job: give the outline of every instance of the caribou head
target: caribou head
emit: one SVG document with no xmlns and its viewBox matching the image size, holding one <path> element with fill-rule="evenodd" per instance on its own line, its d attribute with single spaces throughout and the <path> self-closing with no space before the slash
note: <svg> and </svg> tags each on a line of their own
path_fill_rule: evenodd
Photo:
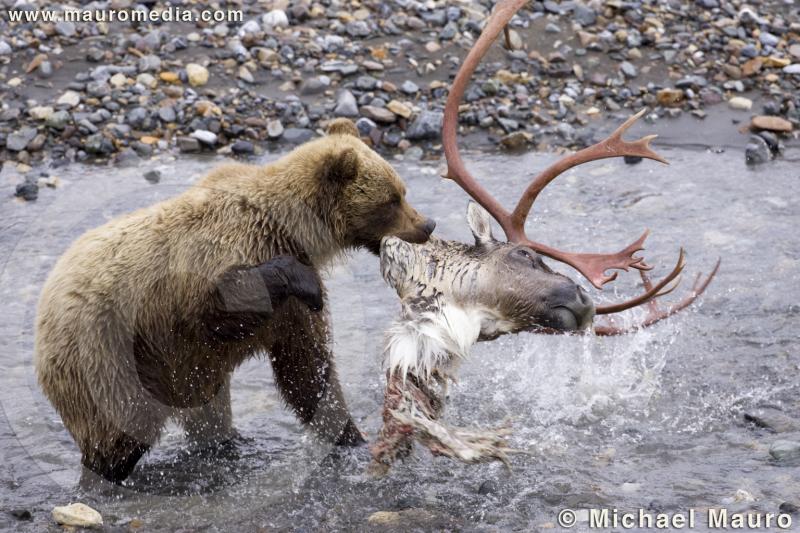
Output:
<svg viewBox="0 0 800 533">
<path fill-rule="evenodd" d="M 411 244 L 393 237 L 385 238 L 381 246 L 381 271 L 388 284 L 395 289 L 402 300 L 418 307 L 430 304 L 430 300 L 437 297 L 475 315 L 480 323 L 480 339 L 490 339 L 500 334 L 525 330 L 575 331 L 590 327 L 595 312 L 594 305 L 584 290 L 566 276 L 553 272 L 533 249 L 525 245 L 503 242 L 493 238 L 489 214 L 474 202 L 470 202 L 467 215 L 469 226 L 476 242 L 472 245 L 433 238 L 424 244 Z"/>
</svg>

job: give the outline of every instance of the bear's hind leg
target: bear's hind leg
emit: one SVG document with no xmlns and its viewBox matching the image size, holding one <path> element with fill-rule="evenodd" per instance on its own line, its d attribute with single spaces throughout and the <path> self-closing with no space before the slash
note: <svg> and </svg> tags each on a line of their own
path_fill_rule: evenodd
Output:
<svg viewBox="0 0 800 533">
<path fill-rule="evenodd" d="M 82 465 L 100 476 L 113 483 L 118 483 L 126 479 L 131 473 L 142 456 L 150 450 L 150 445 L 141 443 L 131 437 L 123 434 L 114 439 L 111 445 L 104 447 L 103 451 L 93 450 L 82 455 Z"/>
<path fill-rule="evenodd" d="M 295 299 L 288 299 L 274 316 L 272 325 L 277 339 L 272 345 L 269 351 L 276 383 L 283 398 L 304 424 L 308 424 L 321 438 L 340 445 L 359 445 L 365 442 L 348 412 L 334 366 L 333 355 L 329 348 L 327 323 L 324 313 L 312 311 Z"/>
</svg>

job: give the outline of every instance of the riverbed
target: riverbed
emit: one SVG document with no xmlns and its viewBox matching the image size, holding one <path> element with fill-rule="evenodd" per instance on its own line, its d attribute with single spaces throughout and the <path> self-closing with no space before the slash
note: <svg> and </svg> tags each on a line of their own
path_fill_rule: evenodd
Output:
<svg viewBox="0 0 800 533">
<path fill-rule="evenodd" d="M 265 360 L 251 360 L 235 373 L 233 388 L 234 421 L 243 438 L 234 450 L 193 454 L 173 424 L 123 487 L 115 490 L 79 488 L 80 455 L 61 422 L 38 388 L 32 365 L 33 327 L 38 292 L 57 258 L 80 233 L 121 214 L 181 192 L 222 158 L 158 159 L 130 169 L 75 165 L 51 171 L 59 186 L 42 189 L 36 203 L 11 199 L 17 178 L 8 165 L 0 176 L 0 403 L 0 527 L 9 531 L 37 531 L 56 527 L 49 516 L 53 506 L 81 500 L 102 512 L 107 524 L 126 530 L 132 523 L 147 531 L 386 530 L 367 521 L 376 511 L 402 511 L 394 527 L 478 531 L 530 531 L 552 527 L 560 509 L 610 508 L 675 512 L 712 507 L 777 513 L 782 502 L 800 504 L 800 463 L 774 460 L 767 451 L 774 440 L 800 440 L 800 338 L 800 151 L 791 148 L 782 158 L 754 169 L 746 166 L 739 147 L 684 146 L 678 139 L 657 147 L 672 163 L 599 161 L 566 173 L 543 193 L 528 222 L 528 235 L 554 246 L 583 251 L 612 251 L 631 243 L 645 227 L 652 229 L 645 254 L 658 276 L 669 272 L 682 245 L 689 259 L 682 290 L 687 291 L 696 272 L 707 271 L 722 257 L 720 273 L 696 306 L 655 327 L 619 338 L 537 336 L 528 332 L 477 345 L 450 391 L 447 417 L 455 424 L 491 427 L 509 419 L 513 429 L 511 444 L 526 453 L 513 456 L 510 470 L 499 464 L 466 465 L 431 456 L 423 449 L 379 480 L 367 476 L 368 450 L 341 451 L 315 441 L 282 405 Z M 383 333 L 399 310 L 398 300 L 380 277 L 377 259 L 364 252 L 354 252 L 327 272 L 337 364 L 349 406 L 361 428 L 373 438 L 379 429 L 383 384 L 381 357 Z M 453 183 L 438 177 L 440 161 L 393 161 L 408 185 L 410 203 L 438 221 L 438 235 L 467 241 L 466 195 Z M 494 155 L 467 153 L 468 162 L 481 181 L 509 206 L 535 172 L 556 158 L 555 154 Z M 639 276 L 628 273 L 599 293 L 567 267 L 556 267 L 586 287 L 598 303 L 635 295 Z M 792 421 L 781 433 L 747 422 L 744 415 L 763 412 Z M 148 170 L 160 170 L 161 182 L 152 185 L 142 177 Z M 16 520 L 6 510 L 29 510 L 33 520 Z"/>
</svg>

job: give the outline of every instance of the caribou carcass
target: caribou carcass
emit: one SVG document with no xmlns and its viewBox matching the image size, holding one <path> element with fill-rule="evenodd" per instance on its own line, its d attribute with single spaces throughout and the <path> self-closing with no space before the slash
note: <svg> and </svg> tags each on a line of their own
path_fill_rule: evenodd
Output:
<svg viewBox="0 0 800 533">
<path fill-rule="evenodd" d="M 527 238 L 524 224 L 538 194 L 559 175 L 578 164 L 610 157 L 632 156 L 667 162 L 650 148 L 651 135 L 630 143 L 621 137 L 644 112 L 632 116 L 604 141 L 562 158 L 540 173 L 525 189 L 513 211 L 506 210 L 467 170 L 457 147 L 458 110 L 462 96 L 480 60 L 525 0 L 501 0 L 457 73 L 446 102 L 442 135 L 448 178 L 455 182 L 481 206 L 470 204 L 467 217 L 475 239 L 474 246 L 432 238 L 428 243 L 416 245 L 389 238 L 381 246 L 381 267 L 384 278 L 397 292 L 402 304 L 402 315 L 388 332 L 385 359 L 387 376 L 382 429 L 372 448 L 371 472 L 385 474 L 395 460 L 408 454 L 415 440 L 427 446 L 433 453 L 471 462 L 498 460 L 508 462 L 507 427 L 494 430 L 472 430 L 447 426 L 441 421 L 447 381 L 475 342 L 522 330 L 551 334 L 578 332 L 591 329 L 598 335 L 620 335 L 651 325 L 689 306 L 706 288 L 719 268 L 720 261 L 705 279 L 698 275 L 689 295 L 669 308 L 661 309 L 655 299 L 674 290 L 685 265 L 683 248 L 674 269 L 658 283 L 651 283 L 647 273 L 651 268 L 636 252 L 641 251 L 648 232 L 619 252 L 609 254 L 564 252 Z M 576 268 L 597 290 L 617 278 L 617 272 L 606 274 L 611 270 L 639 270 L 645 292 L 629 301 L 596 307 L 586 293 L 571 280 L 550 270 L 542 260 L 542 255 Z M 594 315 L 608 315 L 645 304 L 649 312 L 641 323 L 633 327 L 617 326 L 612 319 L 593 325 Z M 491 234 L 490 216 L 502 227 L 508 242 L 497 241 Z"/>
</svg>

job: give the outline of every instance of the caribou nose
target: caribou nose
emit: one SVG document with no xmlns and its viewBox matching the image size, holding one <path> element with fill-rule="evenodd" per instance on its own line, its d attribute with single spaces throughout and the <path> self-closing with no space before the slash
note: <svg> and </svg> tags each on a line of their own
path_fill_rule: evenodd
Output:
<svg viewBox="0 0 800 533">
<path fill-rule="evenodd" d="M 553 324 L 557 329 L 570 330 L 579 330 L 587 328 L 592 322 L 595 312 L 595 308 L 593 302 L 582 288 L 571 282 L 560 285 L 551 293 L 551 307 L 553 314 Z"/>
<path fill-rule="evenodd" d="M 433 232 L 436 226 L 436 221 L 430 218 L 428 218 L 423 224 L 421 229 L 425 232 L 430 236 Z"/>
</svg>

